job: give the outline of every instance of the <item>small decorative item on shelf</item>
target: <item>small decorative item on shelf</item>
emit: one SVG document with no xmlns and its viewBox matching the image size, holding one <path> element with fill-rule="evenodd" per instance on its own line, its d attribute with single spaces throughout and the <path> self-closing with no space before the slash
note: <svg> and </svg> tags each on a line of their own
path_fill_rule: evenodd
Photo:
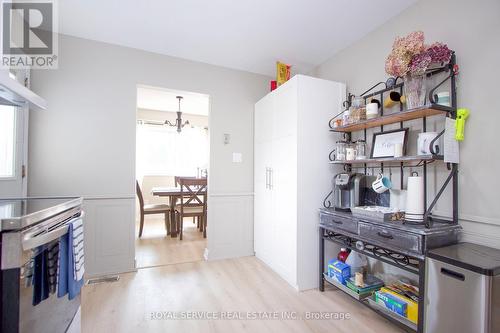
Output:
<svg viewBox="0 0 500 333">
<path fill-rule="evenodd" d="M 407 153 L 406 152 L 407 139 L 409 128 L 404 128 L 391 131 L 381 132 L 373 134 L 372 148 L 371 153 L 371 158 L 377 158 L 394 157 L 394 145 L 398 143 L 403 145 L 403 154 Z"/>
<path fill-rule="evenodd" d="M 277 77 L 276 82 L 277 80 L 277 86 L 279 86 L 284 83 L 290 79 L 291 66 L 280 62 L 278 60 L 277 65 Z"/>
<path fill-rule="evenodd" d="M 395 77 L 402 77 L 404 81 L 404 92 L 406 97 L 408 110 L 425 105 L 426 95 L 426 72 L 433 65 L 442 65 L 448 63 L 452 57 L 452 52 L 445 44 L 439 43 L 435 43 L 429 46 L 424 44 L 424 33 L 421 31 L 411 32 L 407 37 L 397 37 L 393 45 L 392 50 L 387 59 L 385 65 L 386 73 Z"/>
</svg>

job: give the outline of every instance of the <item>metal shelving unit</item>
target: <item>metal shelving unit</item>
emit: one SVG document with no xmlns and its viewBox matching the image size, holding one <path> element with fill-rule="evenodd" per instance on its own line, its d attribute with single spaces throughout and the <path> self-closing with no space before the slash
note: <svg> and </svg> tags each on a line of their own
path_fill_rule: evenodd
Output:
<svg viewBox="0 0 500 333">
<path fill-rule="evenodd" d="M 388 244 L 370 243 L 371 239 L 368 239 L 334 226 L 330 227 L 320 224 L 319 247 L 319 255 L 320 273 L 319 290 L 323 292 L 325 282 L 341 290 L 386 318 L 404 328 L 415 332 L 422 333 L 424 328 L 425 255 L 426 248 L 418 255 L 410 254 L 402 248 L 395 249 Z M 341 285 L 324 276 L 325 250 L 325 241 L 333 242 L 414 274 L 418 277 L 418 285 L 420 292 L 418 305 L 418 325 L 384 308 L 369 297 L 361 299 Z M 367 128 L 379 128 L 383 133 L 384 125 L 399 124 L 402 129 L 405 121 L 421 119 L 423 132 L 427 132 L 427 118 L 433 116 L 449 117 L 455 120 L 457 115 L 456 76 L 456 57 L 453 53 L 450 63 L 442 67 L 430 70 L 425 74 L 429 77 L 442 73 L 446 76 L 429 91 L 427 104 L 423 107 L 405 111 L 401 103 L 399 112 L 384 114 L 384 109 L 382 104 L 380 117 L 359 122 L 345 126 L 333 126 L 334 122 L 341 114 L 331 119 L 329 123 L 331 132 L 342 133 L 345 140 L 351 141 L 351 132 L 363 131 L 365 142 L 367 138 Z M 424 181 L 425 226 L 419 226 L 426 232 L 433 232 L 434 228 L 433 223 L 438 220 L 431 215 L 432 210 L 448 185 L 452 186 L 452 220 L 440 220 L 441 224 L 451 228 L 458 228 L 458 164 L 447 163 L 449 174 L 445 181 L 441 186 L 432 202 L 428 204 L 427 191 L 428 179 L 427 168 L 428 164 L 444 159 L 440 152 L 434 151 L 434 144 L 444 133 L 444 129 L 430 144 L 431 155 L 417 156 L 406 156 L 398 158 L 380 158 L 344 161 L 330 161 L 335 165 L 343 165 L 345 172 L 350 172 L 354 169 L 364 169 L 365 175 L 368 168 L 380 168 L 381 172 L 386 168 L 400 168 L 401 189 L 403 187 L 404 169 L 408 167 L 421 168 Z M 361 95 L 366 101 L 374 96 L 382 102 L 385 94 L 397 90 L 403 95 L 403 83 L 398 84 L 370 93 L 380 82 Z M 445 82 L 450 82 L 451 107 L 435 104 L 434 93 Z M 359 250 L 355 244 L 358 240 L 364 242 L 364 250 Z M 331 203 L 328 199 L 331 193 L 324 200 L 324 208 L 330 208 Z M 349 107 L 353 95 L 349 94 L 349 100 L 343 105 Z M 416 227 L 407 223 L 408 228 Z"/>
<path fill-rule="evenodd" d="M 367 129 L 378 127 L 383 133 L 384 125 L 399 123 L 402 129 L 405 121 L 422 119 L 423 132 L 427 132 L 427 117 L 439 115 L 456 119 L 457 106 L 455 69 L 456 57 L 454 52 L 448 65 L 439 68 L 430 70 L 426 75 L 430 77 L 442 73 L 446 73 L 446 77 L 430 90 L 428 96 L 428 102 L 425 106 L 409 110 L 403 110 L 403 104 L 400 105 L 400 111 L 384 115 L 384 108 L 382 103 L 379 117 L 344 126 L 334 127 L 333 123 L 342 113 L 332 118 L 329 123 L 330 131 L 342 133 L 347 141 L 351 141 L 351 132 L 363 131 L 365 142 L 367 138 Z M 365 175 L 369 165 L 377 162 L 382 173 L 389 163 L 399 163 L 401 189 L 403 185 L 405 164 L 411 162 L 418 162 L 413 167 L 421 167 L 424 180 L 424 202 L 425 208 L 424 221 L 427 228 L 432 226 L 433 221 L 431 213 L 447 186 L 451 183 L 452 189 L 452 224 L 458 224 L 458 164 L 448 162 L 447 167 L 450 172 L 447 178 L 429 205 L 427 195 L 427 164 L 439 160 L 443 160 L 443 156 L 434 150 L 434 144 L 444 133 L 444 129 L 430 144 L 431 155 L 419 156 L 406 156 L 399 158 L 386 158 L 344 161 L 333 161 L 329 163 L 344 165 L 344 170 L 349 173 L 353 168 L 360 169 L 352 166 L 363 164 Z M 434 99 L 434 92 L 444 83 L 450 81 L 450 90 L 451 106 L 438 105 Z M 368 94 L 376 85 L 360 96 L 366 101 L 370 98 L 377 97 L 380 101 L 384 101 L 384 94 L 398 89 L 403 95 L 403 82 Z M 353 95 L 349 94 L 348 102 L 344 103 L 349 108 Z"/>
</svg>

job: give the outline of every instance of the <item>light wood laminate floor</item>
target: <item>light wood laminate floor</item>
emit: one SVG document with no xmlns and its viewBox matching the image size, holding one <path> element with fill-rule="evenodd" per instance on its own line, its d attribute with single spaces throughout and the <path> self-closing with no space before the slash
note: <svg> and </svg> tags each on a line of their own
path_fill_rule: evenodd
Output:
<svg viewBox="0 0 500 333">
<path fill-rule="evenodd" d="M 193 223 L 191 218 L 186 218 L 184 222 L 184 232 L 182 242 L 178 237 L 174 238 L 167 236 L 164 223 L 163 216 L 146 215 L 142 237 L 138 239 L 138 222 L 136 226 L 136 260 L 138 268 L 173 264 L 199 261 L 204 260 L 204 252 L 206 247 L 207 241 Z"/>
<path fill-rule="evenodd" d="M 390 333 L 403 331 L 341 292 L 332 288 L 321 294 L 317 289 L 298 293 L 256 257 L 241 258 L 209 262 L 204 261 L 171 265 L 140 270 L 136 273 L 123 274 L 118 282 L 84 286 L 82 298 L 82 331 L 86 333 L 107 332 L 204 332 L 254 332 L 258 333 L 273 332 L 287 332 L 364 333 L 377 332 Z M 168 318 L 167 311 L 177 312 L 184 311 L 230 311 L 253 312 L 294 311 L 298 317 L 303 316 L 308 312 L 338 312 L 349 313 L 351 319 L 337 320 L 306 320 L 302 319 L 278 320 L 228 320 L 189 320 L 155 319 L 151 318 Z"/>
</svg>

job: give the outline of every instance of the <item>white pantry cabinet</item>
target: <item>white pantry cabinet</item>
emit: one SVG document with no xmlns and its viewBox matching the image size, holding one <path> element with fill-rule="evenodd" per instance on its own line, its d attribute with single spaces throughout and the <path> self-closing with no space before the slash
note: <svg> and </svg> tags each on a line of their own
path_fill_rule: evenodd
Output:
<svg viewBox="0 0 500 333">
<path fill-rule="evenodd" d="M 254 168 L 254 248 L 256 256 L 274 270 L 291 285 L 300 291 L 318 287 L 318 210 L 321 206 L 324 197 L 330 190 L 332 176 L 328 162 L 328 155 L 334 144 L 334 135 L 328 131 L 328 121 L 341 110 L 346 91 L 344 84 L 301 75 L 296 75 L 286 83 L 257 102 L 255 106 Z"/>
</svg>

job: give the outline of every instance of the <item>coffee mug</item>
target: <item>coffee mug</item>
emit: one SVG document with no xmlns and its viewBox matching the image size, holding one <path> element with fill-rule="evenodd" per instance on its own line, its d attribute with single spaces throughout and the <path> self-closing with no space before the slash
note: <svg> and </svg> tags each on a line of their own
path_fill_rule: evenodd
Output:
<svg viewBox="0 0 500 333">
<path fill-rule="evenodd" d="M 438 154 L 440 150 L 439 140 L 434 141 L 433 148 L 434 152 L 431 152 L 431 143 L 439 134 L 436 132 L 424 132 L 418 134 L 417 143 L 417 154 L 420 155 L 426 155 L 431 154 L 433 153 Z"/>
<path fill-rule="evenodd" d="M 355 160 L 357 153 L 357 151 L 353 148 L 346 148 L 346 155 L 345 159 L 348 160 Z"/>
<path fill-rule="evenodd" d="M 391 188 L 392 188 L 392 184 L 390 180 L 387 177 L 380 173 L 372 184 L 372 186 L 373 190 L 377 193 L 383 193 Z"/>
<path fill-rule="evenodd" d="M 399 93 L 394 91 L 392 91 L 386 98 L 384 101 L 384 107 L 386 108 L 390 108 L 394 106 L 398 103 L 402 103 L 403 105 L 406 101 L 406 98 Z"/>
</svg>

